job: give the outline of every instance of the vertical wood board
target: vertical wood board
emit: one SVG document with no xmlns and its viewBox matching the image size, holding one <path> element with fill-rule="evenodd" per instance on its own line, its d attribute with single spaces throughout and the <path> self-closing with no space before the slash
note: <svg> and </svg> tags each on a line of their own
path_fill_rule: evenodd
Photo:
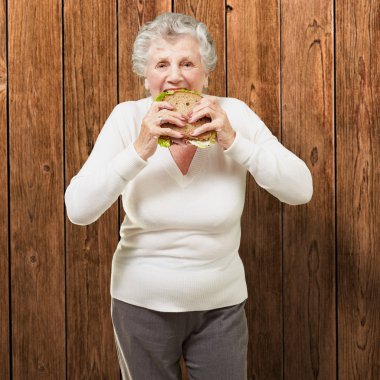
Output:
<svg viewBox="0 0 380 380">
<path fill-rule="evenodd" d="M 0 379 L 8 379 L 10 375 L 10 354 L 9 307 L 9 260 L 8 227 L 8 164 L 8 155 L 7 140 L 8 136 L 7 121 L 7 81 L 6 32 L 6 1 L 0 1 L 0 206 L 0 303 Z"/>
<path fill-rule="evenodd" d="M 282 377 L 282 293 L 281 284 L 282 280 L 281 265 L 281 225 L 280 202 L 262 189 L 258 187 L 251 174 L 248 173 L 245 208 L 242 218 L 242 234 L 240 254 L 244 263 L 249 296 L 246 308 L 250 337 L 248 359 L 248 378 L 278 379 Z M 279 104 L 279 34 L 278 3 L 274 1 L 228 1 L 227 16 L 227 71 L 228 96 L 243 100 L 266 124 L 275 135 L 279 136 L 280 119 Z"/>
<path fill-rule="evenodd" d="M 338 223 L 337 227 L 338 261 L 338 325 L 339 379 L 380 379 L 380 260 L 379 256 L 380 248 L 380 203 L 378 193 L 380 186 L 380 162 L 379 158 L 380 144 L 380 77 L 379 73 L 380 61 L 380 2 L 373 0 L 337 0 L 336 5 L 336 82 L 337 174 L 337 211 Z"/>
<path fill-rule="evenodd" d="M 9 61 L 9 123 L 10 145 L 9 158 L 10 164 L 11 266 L 12 300 L 12 339 L 13 379 L 38 378 L 66 379 L 65 337 L 64 231 L 63 185 L 62 176 L 63 171 L 62 110 L 62 35 L 61 1 L 33 0 L 8 3 Z"/>
<path fill-rule="evenodd" d="M 284 280 L 284 378 L 316 379 L 314 378 L 332 379 L 336 376 L 335 333 L 335 218 L 333 100 L 333 1 L 312 0 L 314 1 L 299 1 L 296 8 L 293 1 L 281 1 L 282 89 L 282 136 L 283 144 L 303 160 L 312 172 L 314 193 L 311 201 L 307 205 L 293 206 L 284 205 L 283 228 Z"/>
<path fill-rule="evenodd" d="M 117 102 L 116 3 L 112 1 L 72 1 L 64 2 L 65 101 L 66 169 L 66 186 L 82 166 L 91 152 L 101 128 Z M 77 379 L 82 378 L 91 379 L 96 378 L 119 379 L 120 375 L 114 341 L 110 310 L 110 281 L 112 256 L 117 244 L 117 203 L 101 216 L 99 220 L 88 226 L 75 226 L 67 220 L 66 229 L 67 257 L 67 297 L 66 301 L 67 311 L 67 370 L 69 378 Z"/>
</svg>

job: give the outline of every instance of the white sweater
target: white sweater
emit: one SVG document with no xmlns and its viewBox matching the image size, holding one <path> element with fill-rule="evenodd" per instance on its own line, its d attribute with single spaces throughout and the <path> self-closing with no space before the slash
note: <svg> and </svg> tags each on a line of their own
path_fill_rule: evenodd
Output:
<svg viewBox="0 0 380 380">
<path fill-rule="evenodd" d="M 65 201 L 70 222 L 84 226 L 95 221 L 121 196 L 126 215 L 120 229 L 120 240 L 113 257 L 111 281 L 111 293 L 113 297 L 132 304 L 155 310 L 172 312 L 215 309 L 240 303 L 248 297 L 243 265 L 238 252 L 241 234 L 240 221 L 244 205 L 247 170 L 251 173 L 257 184 L 283 202 L 294 205 L 309 202 L 313 191 L 311 174 L 304 162 L 283 146 L 258 117 L 245 103 L 237 99 L 220 97 L 219 101 L 236 133 L 236 137 L 229 149 L 224 150 L 216 144 L 208 149 L 197 149 L 187 175 L 182 175 L 168 149 L 159 147 L 154 155 L 145 161 L 135 151 L 133 143 L 138 136 L 142 119 L 152 103 L 151 97 L 139 100 L 125 102 L 116 106 L 110 115 L 100 133 L 89 157 L 77 175 L 73 177 L 65 193 Z"/>
</svg>

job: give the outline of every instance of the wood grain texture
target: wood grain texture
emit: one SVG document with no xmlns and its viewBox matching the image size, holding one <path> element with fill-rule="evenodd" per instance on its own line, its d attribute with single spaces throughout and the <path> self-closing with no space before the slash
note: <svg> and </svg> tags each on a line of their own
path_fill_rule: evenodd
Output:
<svg viewBox="0 0 380 380">
<path fill-rule="evenodd" d="M 66 139 L 66 186 L 82 166 L 90 153 L 102 126 L 117 102 L 117 40 L 116 3 L 112 1 L 72 1 L 64 1 L 65 103 Z M 77 379 L 120 379 L 120 374 L 114 342 L 110 310 L 110 281 L 112 257 L 117 245 L 118 227 L 117 207 L 116 202 L 98 221 L 88 226 L 75 226 L 66 219 L 67 267 L 67 368 L 68 378 Z"/>
<path fill-rule="evenodd" d="M 339 379 L 380 379 L 380 260 L 379 256 L 380 248 L 380 205 L 378 193 L 380 186 L 380 90 L 380 78 L 379 74 L 380 60 L 380 2 L 372 0 L 337 0 L 336 5 L 336 45 L 337 59 L 336 70 L 337 96 L 336 101 L 338 202 L 337 206 L 338 226 L 338 283 Z"/>
<path fill-rule="evenodd" d="M 282 136 L 283 144 L 303 160 L 312 171 L 314 191 L 313 199 L 308 205 L 283 207 L 284 304 L 284 377 L 290 379 L 334 379 L 336 375 L 335 288 L 335 264 L 334 145 L 333 114 L 333 2 L 324 0 L 298 1 L 296 8 L 292 0 L 281 1 L 282 91 Z"/>
<path fill-rule="evenodd" d="M 225 9 L 225 0 L 175 0 L 173 12 L 176 12 L 190 15 L 194 17 L 198 20 L 206 24 L 214 40 L 217 54 L 217 65 L 215 70 L 209 75 L 209 87 L 207 93 L 218 96 L 226 96 L 226 76 L 225 53 Z"/>
<path fill-rule="evenodd" d="M 246 203 L 242 219 L 242 235 L 240 254 L 244 263 L 249 296 L 246 306 L 246 311 L 250 334 L 248 360 L 248 379 L 282 379 L 282 310 L 281 223 L 280 202 L 262 189 L 258 187 L 250 173 L 247 179 Z M 228 88 L 228 96 L 238 98 L 246 102 L 259 116 L 276 136 L 280 134 L 279 83 L 280 64 L 279 59 L 279 32 L 278 5 L 276 1 L 247 1 L 230 0 L 227 14 Z"/>
<path fill-rule="evenodd" d="M 7 123 L 7 68 L 6 45 L 7 36 L 6 33 L 6 1 L 0 1 L 0 206 L 0 303 L 0 379 L 9 379 L 10 375 L 10 351 L 9 308 L 10 304 L 9 295 L 9 268 L 8 219 L 8 170 L 7 166 L 8 160 L 7 137 L 8 136 Z"/>
<path fill-rule="evenodd" d="M 49 0 L 22 0 L 8 3 L 9 61 L 9 94 L 10 174 L 11 256 L 13 379 L 66 379 L 65 335 L 64 228 L 63 188 L 62 89 L 62 77 L 61 2 Z"/>
</svg>

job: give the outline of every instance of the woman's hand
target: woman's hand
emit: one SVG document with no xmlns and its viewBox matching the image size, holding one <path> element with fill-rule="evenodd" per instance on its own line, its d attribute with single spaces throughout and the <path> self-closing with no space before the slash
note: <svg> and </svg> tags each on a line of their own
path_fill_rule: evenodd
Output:
<svg viewBox="0 0 380 380">
<path fill-rule="evenodd" d="M 216 133 L 216 140 L 223 149 L 228 149 L 234 141 L 236 134 L 235 130 L 233 129 L 225 112 L 220 106 L 217 97 L 208 96 L 201 99 L 194 107 L 191 113 L 188 122 L 191 123 L 203 117 L 209 117 L 212 121 L 205 124 L 195 130 L 192 135 L 196 136 L 205 132 L 214 130 Z"/>
<path fill-rule="evenodd" d="M 161 124 L 166 123 L 171 123 L 181 127 L 186 126 L 185 122 L 186 118 L 178 112 L 173 111 L 173 106 L 168 102 L 162 101 L 160 102 L 153 102 L 148 112 L 142 121 L 140 133 L 134 144 L 136 152 L 145 160 L 154 154 L 157 148 L 158 138 L 161 136 L 167 136 L 175 138 L 181 138 L 183 137 L 182 133 L 173 130 L 169 128 L 161 128 Z"/>
</svg>

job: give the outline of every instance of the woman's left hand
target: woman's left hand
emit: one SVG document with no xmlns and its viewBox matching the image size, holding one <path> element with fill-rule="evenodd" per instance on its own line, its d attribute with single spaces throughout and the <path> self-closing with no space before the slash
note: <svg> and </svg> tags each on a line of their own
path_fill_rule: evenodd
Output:
<svg viewBox="0 0 380 380">
<path fill-rule="evenodd" d="M 188 122 L 191 123 L 203 117 L 209 117 L 212 121 L 196 128 L 192 135 L 196 136 L 205 132 L 214 130 L 216 133 L 216 142 L 224 149 L 228 149 L 234 141 L 236 133 L 232 127 L 225 111 L 220 106 L 217 97 L 211 96 L 206 96 L 196 103 L 191 113 Z"/>
</svg>

